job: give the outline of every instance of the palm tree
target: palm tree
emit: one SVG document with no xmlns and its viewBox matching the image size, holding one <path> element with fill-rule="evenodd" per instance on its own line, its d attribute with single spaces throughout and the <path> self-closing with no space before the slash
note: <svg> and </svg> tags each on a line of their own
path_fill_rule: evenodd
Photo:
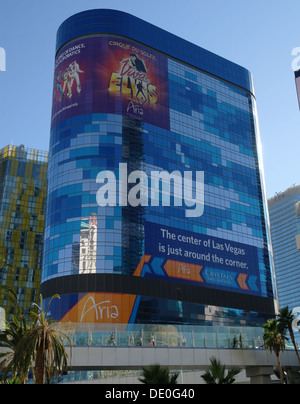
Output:
<svg viewBox="0 0 300 404">
<path fill-rule="evenodd" d="M 26 367 L 25 357 L 22 362 L 22 367 L 17 366 L 15 358 L 15 352 L 18 345 L 20 341 L 28 330 L 30 329 L 30 325 L 26 322 L 25 316 L 20 319 L 13 315 L 12 321 L 7 324 L 4 332 L 0 336 L 0 347 L 5 349 L 5 352 L 0 354 L 0 369 L 3 373 L 3 377 L 5 380 L 10 371 L 15 379 L 17 376 L 21 383 L 22 384 L 26 383 L 28 374 L 29 365 L 26 370 Z"/>
<path fill-rule="evenodd" d="M 283 372 L 280 360 L 280 351 L 284 351 L 286 347 L 286 330 L 281 327 L 277 319 L 269 319 L 264 326 L 264 330 L 265 330 L 263 335 L 264 343 L 265 348 L 270 351 L 271 354 L 274 350 L 276 356 L 280 375 L 281 383 L 284 384 L 284 379 Z"/>
<path fill-rule="evenodd" d="M 204 375 L 201 376 L 206 383 L 207 384 L 233 384 L 235 381 L 235 376 L 239 374 L 241 371 L 241 369 L 229 369 L 227 375 L 225 375 L 225 365 L 222 365 L 220 361 L 219 361 L 214 357 L 213 356 L 210 360 L 211 364 L 211 370 L 207 370 Z"/>
<path fill-rule="evenodd" d="M 71 342 L 69 337 L 57 327 L 57 321 L 48 318 L 49 310 L 51 303 L 54 298 L 60 298 L 56 295 L 51 298 L 46 310 L 44 310 L 43 298 L 40 295 L 40 306 L 34 304 L 36 311 L 31 311 L 30 314 L 34 320 L 31 328 L 25 332 L 15 350 L 15 359 L 18 366 L 21 367 L 21 365 L 24 360 L 24 351 L 26 354 L 26 364 L 32 363 L 34 364 L 33 369 L 36 384 L 45 384 L 46 380 L 50 382 L 52 378 L 54 369 L 61 372 L 67 369 L 67 362 L 68 356 L 66 352 L 63 339 L 66 338 L 71 347 Z"/>
<path fill-rule="evenodd" d="M 151 365 L 147 368 L 142 368 L 142 377 L 138 379 L 141 383 L 146 384 L 173 384 L 171 385 L 177 384 L 177 380 L 179 375 L 179 373 L 175 373 L 171 375 L 169 369 L 167 368 L 163 368 L 159 365 L 157 364 L 153 364 L 155 365 Z"/>
<path fill-rule="evenodd" d="M 300 363 L 300 358 L 294 335 L 293 328 L 293 322 L 295 318 L 295 315 L 293 315 L 293 311 L 289 310 L 288 306 L 281 309 L 278 316 L 279 326 L 284 330 L 288 330 L 289 332 L 290 338 L 293 344 L 298 359 L 299 365 Z"/>
<path fill-rule="evenodd" d="M 28 376 L 28 368 L 26 366 L 25 357 L 22 363 L 22 367 L 20 369 L 16 364 L 15 355 L 15 351 L 20 341 L 24 335 L 30 328 L 25 316 L 22 313 L 22 309 L 18 302 L 15 292 L 11 289 L 7 289 L 4 293 L 13 303 L 16 309 L 11 321 L 9 322 L 5 322 L 5 329 L 0 334 L 0 347 L 4 348 L 4 352 L 0 354 L 0 371 L 3 372 L 3 379 L 5 380 L 9 372 L 11 372 L 14 380 L 18 377 L 19 383 L 24 384 L 26 383 Z"/>
</svg>

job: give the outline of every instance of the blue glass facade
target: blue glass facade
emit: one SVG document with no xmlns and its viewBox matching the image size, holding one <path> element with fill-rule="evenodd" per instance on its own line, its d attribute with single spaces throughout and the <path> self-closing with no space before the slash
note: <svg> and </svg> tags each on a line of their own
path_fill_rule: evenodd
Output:
<svg viewBox="0 0 300 404">
<path fill-rule="evenodd" d="M 280 308 L 289 307 L 290 310 L 294 310 L 297 315 L 300 305 L 300 294 L 299 289 L 294 285 L 299 285 L 300 279 L 300 268 L 299 243 L 300 213 L 299 209 L 300 193 L 300 185 L 293 186 L 283 192 L 281 192 L 268 200 L 271 228 L 272 244 L 274 255 L 274 260 Z M 299 345 L 300 339 L 299 332 L 295 332 L 295 336 Z"/>
<path fill-rule="evenodd" d="M 45 235 L 44 261 L 41 290 L 46 298 L 57 292 L 61 294 L 61 299 L 54 308 L 55 316 L 63 321 L 94 322 L 207 324 L 211 322 L 249 324 L 260 324 L 274 313 L 273 275 L 269 257 L 269 244 L 259 155 L 257 151 L 257 122 L 251 75 L 247 70 L 130 15 L 112 10 L 93 10 L 71 17 L 58 30 L 55 76 L 61 76 L 54 87 L 56 91 L 51 132 L 47 215 Z M 152 171 L 204 173 L 204 213 L 196 217 L 187 218 L 187 206 L 176 206 L 174 194 L 170 206 L 165 206 L 164 183 L 154 204 L 149 193 L 147 203 L 136 206 L 122 205 L 100 207 L 97 202 L 98 174 L 105 170 L 115 173 L 116 179 L 121 176 L 120 163 L 127 164 L 128 172 L 142 171 L 150 180 Z M 124 74 L 133 52 L 144 62 L 144 73 L 133 63 Z M 109 69 L 112 73 L 108 96 L 99 84 Z M 112 98 L 112 91 L 126 94 L 126 103 L 120 95 Z M 61 68 L 65 62 L 70 63 L 68 80 L 66 70 Z M 128 56 L 119 68 L 121 51 Z M 94 65 L 93 76 L 86 73 Z M 128 112 L 132 106 L 133 114 Z"/>
</svg>

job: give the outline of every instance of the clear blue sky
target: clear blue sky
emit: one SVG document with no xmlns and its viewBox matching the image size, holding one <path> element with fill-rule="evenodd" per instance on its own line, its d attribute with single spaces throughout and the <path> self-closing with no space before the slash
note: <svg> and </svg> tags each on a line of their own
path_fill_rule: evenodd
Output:
<svg viewBox="0 0 300 404">
<path fill-rule="evenodd" d="M 80 11 L 95 8 L 105 8 L 118 9 L 135 15 L 151 23 L 245 67 L 251 71 L 254 77 L 261 137 L 262 141 L 267 192 L 269 198 L 276 192 L 282 191 L 295 183 L 300 184 L 300 113 L 298 107 L 293 72 L 291 66 L 293 58 L 291 54 L 293 48 L 300 47 L 300 0 L 281 0 L 152 0 L 148 2 L 137 0 L 0 0 L 0 47 L 5 48 L 7 60 L 7 72 L 0 72 L 0 148 L 12 142 L 16 145 L 23 144 L 30 147 L 48 151 L 56 33 L 59 26 L 66 18 Z"/>
</svg>

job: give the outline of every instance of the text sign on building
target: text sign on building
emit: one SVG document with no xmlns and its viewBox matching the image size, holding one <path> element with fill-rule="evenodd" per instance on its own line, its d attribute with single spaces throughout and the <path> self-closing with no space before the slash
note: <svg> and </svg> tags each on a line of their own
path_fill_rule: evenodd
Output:
<svg viewBox="0 0 300 404">
<path fill-rule="evenodd" d="M 147 265 L 150 269 L 146 276 L 153 277 L 166 276 L 175 278 L 179 281 L 187 281 L 211 288 L 219 288 L 239 292 L 245 292 L 251 294 L 260 294 L 260 287 L 258 261 L 257 249 L 255 247 L 235 242 L 214 237 L 173 228 L 152 223 L 146 223 L 145 250 L 147 254 L 151 255 L 152 259 Z"/>
<path fill-rule="evenodd" d="M 65 119 L 78 115 L 93 113 L 109 113 L 123 115 L 167 129 L 170 127 L 169 110 L 168 65 L 167 58 L 157 52 L 125 39 L 105 37 L 94 37 L 75 41 L 62 48 L 56 58 L 53 97 L 52 120 L 53 126 Z"/>
</svg>

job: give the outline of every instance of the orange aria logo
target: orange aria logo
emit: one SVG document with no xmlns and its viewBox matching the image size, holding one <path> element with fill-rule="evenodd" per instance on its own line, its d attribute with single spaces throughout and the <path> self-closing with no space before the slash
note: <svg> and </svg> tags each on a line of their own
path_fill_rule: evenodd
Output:
<svg viewBox="0 0 300 404">
<path fill-rule="evenodd" d="M 136 295 L 118 294 L 96 293 L 88 293 L 67 313 L 61 321 L 65 322 L 84 323 L 105 323 L 126 324 L 129 322 L 130 318 L 136 298 Z"/>
</svg>

